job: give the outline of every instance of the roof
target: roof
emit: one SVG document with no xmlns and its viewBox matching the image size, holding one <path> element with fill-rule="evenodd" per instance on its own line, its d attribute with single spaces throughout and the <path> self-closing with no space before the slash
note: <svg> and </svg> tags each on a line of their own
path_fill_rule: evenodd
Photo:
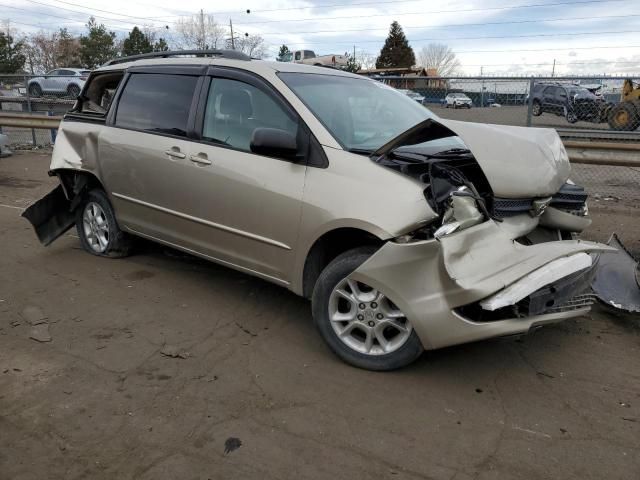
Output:
<svg viewBox="0 0 640 480">
<path fill-rule="evenodd" d="M 340 76 L 347 76 L 355 78 L 362 78 L 362 76 L 336 69 L 325 67 L 313 66 L 288 62 L 280 62 L 250 59 L 252 60 L 240 60 L 210 57 L 170 57 L 168 58 L 152 58 L 135 60 L 128 62 L 118 63 L 98 68 L 94 71 L 117 71 L 136 66 L 179 65 L 206 65 L 234 67 L 260 74 L 279 72 L 309 73 Z"/>
</svg>

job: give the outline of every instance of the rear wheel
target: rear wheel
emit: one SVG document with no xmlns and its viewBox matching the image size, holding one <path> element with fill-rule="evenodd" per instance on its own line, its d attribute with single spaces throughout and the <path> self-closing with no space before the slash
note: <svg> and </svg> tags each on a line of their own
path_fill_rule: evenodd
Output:
<svg viewBox="0 0 640 480">
<path fill-rule="evenodd" d="M 371 370 L 385 371 L 403 367 L 411 363 L 419 357 L 423 350 L 422 345 L 409 320 L 393 301 L 382 292 L 364 283 L 356 281 L 348 277 L 375 252 L 375 248 L 361 247 L 344 253 L 331 262 L 321 274 L 315 286 L 312 298 L 312 306 L 314 321 L 321 335 L 333 352 L 346 362 L 354 366 Z"/>
<path fill-rule="evenodd" d="M 39 84 L 35 83 L 33 83 L 29 85 L 28 89 L 30 96 L 34 97 L 38 97 L 42 96 L 42 89 Z"/>
<path fill-rule="evenodd" d="M 612 107 L 609 113 L 608 122 L 611 129 L 622 131 L 632 131 L 637 129 L 640 124 L 640 110 L 639 112 L 631 102 L 624 102 Z"/>
<path fill-rule="evenodd" d="M 120 230 L 115 218 L 115 213 L 104 191 L 96 189 L 88 192 L 84 205 L 77 211 L 76 224 L 77 232 L 83 247 L 86 251 L 94 255 L 117 258 L 127 256 L 131 250 L 132 240 L 128 234 Z"/>
</svg>

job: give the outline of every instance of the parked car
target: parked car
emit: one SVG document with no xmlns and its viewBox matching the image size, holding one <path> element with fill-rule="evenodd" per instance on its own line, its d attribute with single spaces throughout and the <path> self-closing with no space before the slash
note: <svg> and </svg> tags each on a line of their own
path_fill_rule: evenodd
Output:
<svg viewBox="0 0 640 480">
<path fill-rule="evenodd" d="M 311 50 L 297 50 L 286 54 L 278 59 L 281 62 L 290 62 L 318 66 L 329 66 L 339 68 L 343 68 L 347 66 L 347 62 L 348 60 L 346 55 L 330 54 L 318 56 Z"/>
<path fill-rule="evenodd" d="M 605 245 L 573 239 L 589 224 L 584 190 L 569 181 L 570 163 L 556 130 L 480 124 L 441 119 L 397 90 L 367 78 L 337 70 L 250 59 L 235 51 L 215 51 L 216 58 L 158 58 L 181 54 L 162 52 L 131 61 L 123 57 L 93 72 L 76 105 L 60 124 L 49 170 L 61 184 L 23 213 L 46 246 L 75 224 L 82 248 L 99 257 L 124 257 L 132 251 L 134 237 L 142 237 L 273 282 L 311 300 L 313 319 L 322 338 L 339 357 L 357 367 L 388 371 L 412 363 L 423 351 L 493 337 L 518 334 L 587 312 L 594 297 L 585 294 L 600 253 L 615 250 Z"/>
<path fill-rule="evenodd" d="M 445 104 L 446 108 L 470 108 L 472 107 L 473 103 L 471 99 L 463 93 L 449 93 L 445 98 Z"/>
<path fill-rule="evenodd" d="M 422 105 L 425 101 L 425 97 L 417 92 L 407 89 L 398 89 L 398 91 L 406 95 L 410 98 Z"/>
<path fill-rule="evenodd" d="M 35 97 L 39 97 L 45 94 L 65 95 L 74 98 L 78 96 L 82 89 L 91 71 L 86 69 L 66 68 L 62 68 L 49 71 L 44 76 L 32 78 L 28 82 L 28 91 L 31 96 Z"/>
<path fill-rule="evenodd" d="M 596 95 L 586 88 L 570 84 L 541 82 L 534 85 L 532 97 L 532 115 L 539 116 L 545 113 L 551 113 L 565 117 L 568 123 L 575 123 L 579 121 L 586 121 L 596 123 L 606 122 L 611 105 L 604 101 L 601 96 Z"/>
</svg>

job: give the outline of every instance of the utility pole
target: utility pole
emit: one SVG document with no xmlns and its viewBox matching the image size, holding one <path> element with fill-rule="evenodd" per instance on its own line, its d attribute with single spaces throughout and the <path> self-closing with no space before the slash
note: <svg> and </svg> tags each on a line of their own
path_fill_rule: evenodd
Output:
<svg viewBox="0 0 640 480">
<path fill-rule="evenodd" d="M 556 59 L 553 59 L 553 65 L 552 70 L 551 77 L 554 77 L 555 73 L 555 71 Z"/>
<path fill-rule="evenodd" d="M 233 30 L 232 19 L 230 19 L 229 22 L 230 26 L 231 38 L 231 44 L 232 50 L 235 50 L 235 43 Z"/>
<path fill-rule="evenodd" d="M 200 20 L 201 40 L 201 44 L 200 46 L 202 50 L 206 50 L 205 28 L 204 21 L 204 13 L 202 9 L 200 11 Z"/>
<path fill-rule="evenodd" d="M 485 88 L 484 83 L 484 79 L 482 79 L 481 84 L 481 107 L 484 107 L 484 94 Z M 481 66 L 480 75 L 482 78 L 483 76 L 483 66 Z"/>
</svg>

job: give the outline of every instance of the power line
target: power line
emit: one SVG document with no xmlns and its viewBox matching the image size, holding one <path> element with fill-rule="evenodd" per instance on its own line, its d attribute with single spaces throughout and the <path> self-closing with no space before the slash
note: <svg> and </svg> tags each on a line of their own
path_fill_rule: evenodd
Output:
<svg viewBox="0 0 640 480">
<path fill-rule="evenodd" d="M 432 41 L 440 41 L 444 42 L 452 40 L 467 40 L 496 39 L 519 38 L 538 38 L 545 37 L 595 35 L 617 34 L 640 33 L 640 30 L 627 30 L 623 31 L 613 31 L 591 32 L 562 33 L 544 34 L 516 35 L 487 36 L 463 37 L 445 37 L 417 38 L 409 39 L 407 40 L 413 42 Z M 349 40 L 342 42 L 329 42 L 336 45 L 360 43 L 378 43 L 383 40 L 377 39 L 375 40 Z M 322 42 L 312 42 L 288 43 L 288 45 L 301 45 L 324 44 L 329 43 L 324 41 Z"/>
<path fill-rule="evenodd" d="M 524 8 L 534 8 L 556 6 L 560 6 L 607 3 L 620 2 L 625 2 L 630 0 L 579 0 L 579 1 L 536 4 L 531 4 L 508 6 L 482 8 L 449 10 L 429 11 L 379 14 L 367 15 L 367 18 L 387 16 L 397 16 L 416 15 L 470 12 L 492 11 L 499 10 L 506 10 Z M 323 17 L 310 17 L 294 19 L 278 20 L 268 20 L 243 23 L 242 25 L 264 24 L 271 23 L 282 23 L 327 20 L 361 18 L 361 15 L 349 15 L 345 16 Z"/>
<path fill-rule="evenodd" d="M 581 17 L 561 18 L 526 20 L 512 21 L 492 22 L 470 23 L 447 24 L 439 25 L 429 25 L 411 26 L 403 27 L 404 30 L 417 28 L 426 29 L 438 29 L 462 26 L 481 26 L 502 25 L 521 24 L 547 22 L 560 22 L 565 21 L 588 20 L 621 18 L 640 17 L 640 14 L 629 14 L 627 15 L 595 16 Z M 286 33 L 291 35 L 296 34 L 334 33 L 373 31 L 388 31 L 387 27 L 376 29 L 369 28 L 359 29 L 324 30 L 310 31 L 291 31 Z M 282 32 L 264 32 L 260 36 L 271 35 L 282 35 Z"/>
<path fill-rule="evenodd" d="M 75 6 L 89 10 L 117 15 L 129 18 L 146 20 L 153 21 L 152 18 L 154 17 L 144 17 L 134 16 L 126 14 L 105 10 L 100 9 L 93 7 L 86 7 L 80 4 L 65 1 L 61 0 L 51 0 L 56 2 L 68 5 Z M 78 12 L 75 10 L 65 9 L 56 5 L 48 4 L 39 2 L 32 0 L 26 0 L 32 3 L 36 3 L 38 4 L 70 11 L 80 13 L 85 13 L 83 12 Z M 167 21 L 167 23 L 177 23 L 175 22 Z"/>
<path fill-rule="evenodd" d="M 94 14 L 91 12 L 87 12 L 75 10 L 70 9 L 34 0 L 25 0 L 31 3 L 41 5 L 50 8 L 54 9 L 67 11 L 83 15 L 89 15 L 100 19 L 104 19 L 129 25 L 135 25 L 135 22 L 129 21 L 131 20 L 126 20 L 98 15 Z M 8 7 L 20 10 L 22 10 L 33 13 L 32 10 L 17 8 L 19 7 Z M 58 18 L 65 18 L 47 13 L 46 15 L 50 16 L 54 16 Z M 142 17 L 135 17 L 138 18 L 144 18 Z M 168 23 L 174 23 L 173 21 Z"/>
</svg>

